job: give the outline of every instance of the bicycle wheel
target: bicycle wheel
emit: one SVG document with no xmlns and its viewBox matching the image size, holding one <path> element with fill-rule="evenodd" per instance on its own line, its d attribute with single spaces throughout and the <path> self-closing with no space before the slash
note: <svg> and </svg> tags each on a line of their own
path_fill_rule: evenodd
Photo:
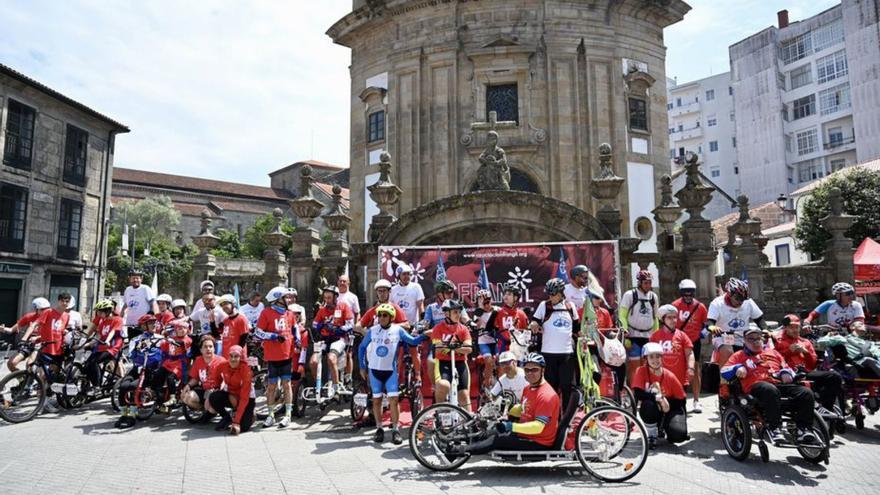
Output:
<svg viewBox="0 0 880 495">
<path fill-rule="evenodd" d="M 11 423 L 19 423 L 31 420 L 43 409 L 46 401 L 46 393 L 43 381 L 38 375 L 28 370 L 19 370 L 4 377 L 0 382 L 0 418 Z"/>
<path fill-rule="evenodd" d="M 362 380 L 359 380 L 353 390 L 350 406 L 350 415 L 353 422 L 362 422 L 370 406 L 370 391 L 366 382 Z M 359 403 L 362 398 L 363 402 Z"/>
<path fill-rule="evenodd" d="M 87 401 L 87 391 L 91 388 L 91 384 L 88 379 L 83 365 L 80 363 L 73 363 L 68 370 L 59 399 L 63 398 L 63 400 L 69 408 L 79 408 Z"/>
<path fill-rule="evenodd" d="M 151 388 L 144 388 L 133 392 L 136 396 L 135 404 L 138 404 L 137 409 L 137 418 L 142 421 L 150 418 L 156 411 L 160 400 Z"/>
<path fill-rule="evenodd" d="M 448 471 L 456 469 L 465 463 L 469 458 L 471 454 L 448 454 L 448 448 L 462 445 L 467 443 L 471 417 L 463 408 L 445 403 L 439 403 L 424 409 L 414 420 L 410 432 L 409 444 L 411 452 L 419 463 L 429 469 L 436 471 Z"/>
<path fill-rule="evenodd" d="M 618 402 L 621 408 L 625 409 L 635 415 L 637 414 L 637 403 L 634 396 L 633 392 L 629 386 L 624 386 L 619 393 Z"/>
<path fill-rule="evenodd" d="M 589 411 L 578 426 L 575 446 L 578 459 L 583 467 L 594 477 L 600 480 L 610 482 L 621 482 L 631 479 L 643 468 L 648 456 L 647 436 L 644 425 L 630 411 L 617 407 L 606 406 Z"/>
</svg>

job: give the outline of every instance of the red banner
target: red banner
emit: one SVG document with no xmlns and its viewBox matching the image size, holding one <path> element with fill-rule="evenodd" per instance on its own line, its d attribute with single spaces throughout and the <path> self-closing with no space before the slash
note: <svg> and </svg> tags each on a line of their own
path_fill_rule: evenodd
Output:
<svg viewBox="0 0 880 495">
<path fill-rule="evenodd" d="M 433 300 L 433 286 L 438 277 L 438 270 L 457 286 L 459 296 L 466 304 L 473 306 L 473 296 L 480 287 L 480 276 L 483 264 L 495 304 L 500 304 L 503 284 L 512 283 L 519 285 L 525 291 L 520 305 L 534 307 L 544 298 L 544 285 L 548 279 L 559 276 L 564 271 L 567 277 L 572 267 L 582 264 L 589 268 L 604 290 L 605 298 L 609 307 L 615 307 L 619 292 L 619 261 L 616 241 L 591 241 L 586 242 L 496 245 L 438 246 L 427 247 L 417 246 L 384 246 L 379 249 L 380 276 L 392 282 L 397 280 L 397 270 L 404 262 L 413 268 L 414 281 L 421 285 L 426 296 L 426 304 Z"/>
</svg>

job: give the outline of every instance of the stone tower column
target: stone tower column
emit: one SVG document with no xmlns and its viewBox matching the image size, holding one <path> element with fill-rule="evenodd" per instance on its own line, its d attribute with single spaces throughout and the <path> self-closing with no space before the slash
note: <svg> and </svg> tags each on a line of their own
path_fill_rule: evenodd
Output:
<svg viewBox="0 0 880 495">
<path fill-rule="evenodd" d="M 661 203 L 652 211 L 656 224 L 661 227 L 661 231 L 657 233 L 657 246 L 659 257 L 658 263 L 660 296 L 661 300 L 666 301 L 674 300 L 677 296 L 677 286 L 678 280 L 681 276 L 680 269 L 682 258 L 681 253 L 675 251 L 673 227 L 682 213 L 682 209 L 673 196 L 672 187 L 672 177 L 664 174 L 661 178 Z"/>
<path fill-rule="evenodd" d="M 213 235 L 210 230 L 211 217 L 209 211 L 205 210 L 201 214 L 201 231 L 199 235 L 192 237 L 194 244 L 199 248 L 199 254 L 194 258 L 192 272 L 189 284 L 189 300 L 194 302 L 193 298 L 200 294 L 199 285 L 201 281 L 209 279 L 214 275 L 216 267 L 216 257 L 210 251 L 219 244 L 219 238 Z"/>
<path fill-rule="evenodd" d="M 286 257 L 282 250 L 283 245 L 291 237 L 281 231 L 281 224 L 283 213 L 280 208 L 275 208 L 272 213 L 273 214 L 274 228 L 264 236 L 268 248 L 264 254 L 265 268 L 264 275 L 264 279 L 267 289 L 278 286 L 286 286 L 288 281 L 288 269 Z"/>
<path fill-rule="evenodd" d="M 853 283 L 854 277 L 853 257 L 855 252 L 852 240 L 845 236 L 845 233 L 852 225 L 857 217 L 843 213 L 843 208 L 841 192 L 839 188 L 832 188 L 829 193 L 831 211 L 828 215 L 821 219 L 822 225 L 831 235 L 826 244 L 824 258 L 831 268 L 835 282 L 844 282 Z"/>
<path fill-rule="evenodd" d="M 675 194 L 680 206 L 687 211 L 689 218 L 683 223 L 682 236 L 682 248 L 685 272 L 697 285 L 697 297 L 704 301 L 709 301 L 715 297 L 715 270 L 714 266 L 716 255 L 713 239 L 713 234 L 710 221 L 702 217 L 702 212 L 707 204 L 711 201 L 711 196 L 715 189 L 703 183 L 699 173 L 698 155 L 688 152 L 686 156 L 686 185 Z"/>
<path fill-rule="evenodd" d="M 300 225 L 292 235 L 292 251 L 290 259 L 290 279 L 292 286 L 298 290 L 300 303 L 305 307 L 309 317 L 317 299 L 317 273 L 319 254 L 320 236 L 317 230 L 312 225 L 315 218 L 320 214 L 323 204 L 312 195 L 311 188 L 313 181 L 311 167 L 307 165 L 302 167 L 301 172 L 300 197 L 290 201 L 291 208 L 300 221 Z"/>
<path fill-rule="evenodd" d="M 327 214 L 323 215 L 324 224 L 329 230 L 332 238 L 325 242 L 325 249 L 321 261 L 322 267 L 329 272 L 324 275 L 334 275 L 333 282 L 340 275 L 344 273 L 349 251 L 349 246 L 347 238 L 347 231 L 351 223 L 351 217 L 344 213 L 341 206 L 341 189 L 340 185 L 334 185 L 332 189 L 333 195 L 331 207 Z"/>
</svg>

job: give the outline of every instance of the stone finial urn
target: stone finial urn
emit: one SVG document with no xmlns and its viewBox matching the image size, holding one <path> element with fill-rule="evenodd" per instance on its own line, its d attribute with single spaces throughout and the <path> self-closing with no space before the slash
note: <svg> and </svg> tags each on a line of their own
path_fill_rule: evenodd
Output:
<svg viewBox="0 0 880 495">
<path fill-rule="evenodd" d="M 334 184 L 332 191 L 333 195 L 331 208 L 329 212 L 322 216 L 324 223 L 334 236 L 339 239 L 343 238 L 345 233 L 351 222 L 351 217 L 343 212 L 341 204 L 342 198 L 341 193 L 342 189 L 338 184 Z"/>
<path fill-rule="evenodd" d="M 686 182 L 684 187 L 675 194 L 681 207 L 686 209 L 690 217 L 688 221 L 705 220 L 701 214 L 706 205 L 711 201 L 711 197 L 715 189 L 703 182 L 700 176 L 699 169 L 698 156 L 691 152 L 686 153 Z"/>
<path fill-rule="evenodd" d="M 379 165 L 380 171 L 380 175 L 378 180 L 375 184 L 368 186 L 371 198 L 376 204 L 382 215 L 390 215 L 390 208 L 398 202 L 402 191 L 399 187 L 392 182 L 390 178 L 391 160 L 390 154 L 383 152 L 380 156 L 380 161 Z"/>
<path fill-rule="evenodd" d="M 271 253 L 276 254 L 280 253 L 283 245 L 288 240 L 290 236 L 284 233 L 281 229 L 281 225 L 283 214 L 282 210 L 279 208 L 275 208 L 272 213 L 273 217 L 274 227 L 269 233 L 265 234 L 264 238 L 268 246 Z"/>
<path fill-rule="evenodd" d="M 306 164 L 301 170 L 300 197 L 289 201 L 290 206 L 294 213 L 305 225 L 310 227 L 315 218 L 319 216 L 324 205 L 312 195 L 311 190 L 312 183 L 316 180 L 312 176 L 312 168 Z"/>
<path fill-rule="evenodd" d="M 606 143 L 602 143 L 599 147 L 599 169 L 597 174 L 592 180 L 591 195 L 602 203 L 601 210 L 609 210 L 614 208 L 613 204 L 617 198 L 625 179 L 614 174 L 613 165 L 612 148 L 610 144 Z"/>
<path fill-rule="evenodd" d="M 211 218 L 211 213 L 207 210 L 203 210 L 201 214 L 201 232 L 197 235 L 192 237 L 194 243 L 199 249 L 200 253 L 204 254 L 214 248 L 219 244 L 219 238 L 212 234 L 210 230 Z"/>
<path fill-rule="evenodd" d="M 681 216 L 683 209 L 678 203 L 674 197 L 672 191 L 672 178 L 668 174 L 661 177 L 661 202 L 652 212 L 657 223 L 663 226 L 666 231 L 671 233 L 673 225 Z"/>
</svg>

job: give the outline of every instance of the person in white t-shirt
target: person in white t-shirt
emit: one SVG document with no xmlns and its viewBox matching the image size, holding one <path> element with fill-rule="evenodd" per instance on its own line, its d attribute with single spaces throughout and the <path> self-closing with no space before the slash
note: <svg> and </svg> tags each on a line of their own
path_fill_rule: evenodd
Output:
<svg viewBox="0 0 880 495">
<path fill-rule="evenodd" d="M 490 393 L 494 398 L 500 395 L 505 391 L 509 391 L 513 393 L 517 399 L 521 401 L 522 396 L 522 392 L 529 384 L 525 377 L 523 370 L 517 364 L 516 356 L 510 351 L 504 351 L 498 357 L 498 366 L 501 371 L 499 378 L 490 391 Z"/>
<path fill-rule="evenodd" d="M 338 301 L 344 302 L 351 309 L 354 314 L 354 321 L 357 322 L 360 320 L 360 307 L 357 295 L 350 291 L 350 277 L 346 274 L 338 276 L 337 285 L 339 292 Z M 353 371 L 354 358 L 353 360 L 352 351 L 354 340 L 354 334 L 353 332 L 348 335 L 349 342 L 346 350 L 347 354 L 346 358 L 345 371 L 346 375 L 351 376 Z"/>
<path fill-rule="evenodd" d="M 200 283 L 200 290 L 201 294 L 194 304 L 193 309 L 193 314 L 201 310 L 204 306 L 203 302 L 202 297 L 207 294 L 215 294 L 215 284 L 210 280 L 205 280 Z"/>
<path fill-rule="evenodd" d="M 155 300 L 155 295 L 150 287 L 142 284 L 142 272 L 133 269 L 129 274 L 129 281 L 130 285 L 126 288 L 123 294 L 123 298 L 124 304 L 121 315 L 125 323 L 125 327 L 137 327 L 139 318 L 148 313 L 158 314 L 158 306 Z"/>
<path fill-rule="evenodd" d="M 391 291 L 390 300 L 399 306 L 404 312 L 408 321 L 411 325 L 415 325 L 419 320 L 420 315 L 424 310 L 424 294 L 423 290 L 419 284 L 412 281 L 412 269 L 409 265 L 403 264 L 398 269 L 398 285 L 394 286 Z"/>
<path fill-rule="evenodd" d="M 659 297 L 651 290 L 653 282 L 652 275 L 648 270 L 641 270 L 636 274 L 637 286 L 623 294 L 618 309 L 619 320 L 626 333 L 627 353 L 627 381 L 631 383 L 635 372 L 641 363 L 642 355 L 642 348 L 649 340 L 651 334 L 659 328 L 658 310 L 659 306 Z"/>
<path fill-rule="evenodd" d="M 245 316 L 249 323 L 251 329 L 255 328 L 260 314 L 264 308 L 262 301 L 262 297 L 261 293 L 257 291 L 254 291 L 250 293 L 247 303 L 243 305 L 239 308 L 239 312 Z"/>
<path fill-rule="evenodd" d="M 216 305 L 216 296 L 212 293 L 208 293 L 201 298 L 202 308 L 198 310 L 194 310 L 190 317 L 194 324 L 192 339 L 192 349 L 199 349 L 201 338 L 206 335 L 211 335 L 218 339 L 221 329 L 220 323 L 226 319 L 227 315 L 220 307 Z M 217 343 L 216 354 L 222 355 L 222 341 L 218 340 Z"/>
<path fill-rule="evenodd" d="M 763 312 L 749 296 L 749 290 L 748 283 L 732 277 L 725 285 L 725 293 L 713 300 L 708 307 L 707 323 L 710 331 L 714 335 L 712 341 L 716 354 L 715 363 L 725 364 L 733 353 L 743 349 L 743 339 L 744 333 L 749 327 L 749 323 L 753 322 L 763 329 L 766 325 L 763 320 Z"/>
<path fill-rule="evenodd" d="M 832 285 L 832 294 L 835 299 L 825 301 L 816 307 L 807 317 L 804 321 L 804 328 L 807 329 L 811 326 L 812 321 L 820 317 L 820 315 L 826 315 L 827 324 L 835 327 L 847 329 L 853 322 L 858 321 L 864 322 L 865 318 L 864 310 L 860 302 L 855 300 L 855 289 L 851 284 L 844 282 L 839 282 Z"/>
<path fill-rule="evenodd" d="M 586 298 L 589 293 L 588 287 L 590 271 L 586 265 L 576 265 L 570 272 L 571 278 L 571 282 L 566 285 L 564 292 L 565 300 L 572 302 L 579 311 L 583 308 Z"/>
<path fill-rule="evenodd" d="M 68 304 L 68 308 L 67 312 L 69 315 L 68 324 L 67 326 L 68 330 L 83 330 L 83 319 L 81 313 L 76 310 L 76 298 L 72 296 Z"/>
<path fill-rule="evenodd" d="M 574 338 L 578 332 L 579 314 L 573 303 L 564 300 L 565 282 L 559 278 L 551 278 L 545 285 L 546 300 L 541 302 L 532 315 L 530 331 L 542 334 L 541 343 L 541 353 L 546 361 L 545 378 L 562 397 L 562 403 L 567 404 L 577 381 L 577 364 L 574 343 Z"/>
</svg>

